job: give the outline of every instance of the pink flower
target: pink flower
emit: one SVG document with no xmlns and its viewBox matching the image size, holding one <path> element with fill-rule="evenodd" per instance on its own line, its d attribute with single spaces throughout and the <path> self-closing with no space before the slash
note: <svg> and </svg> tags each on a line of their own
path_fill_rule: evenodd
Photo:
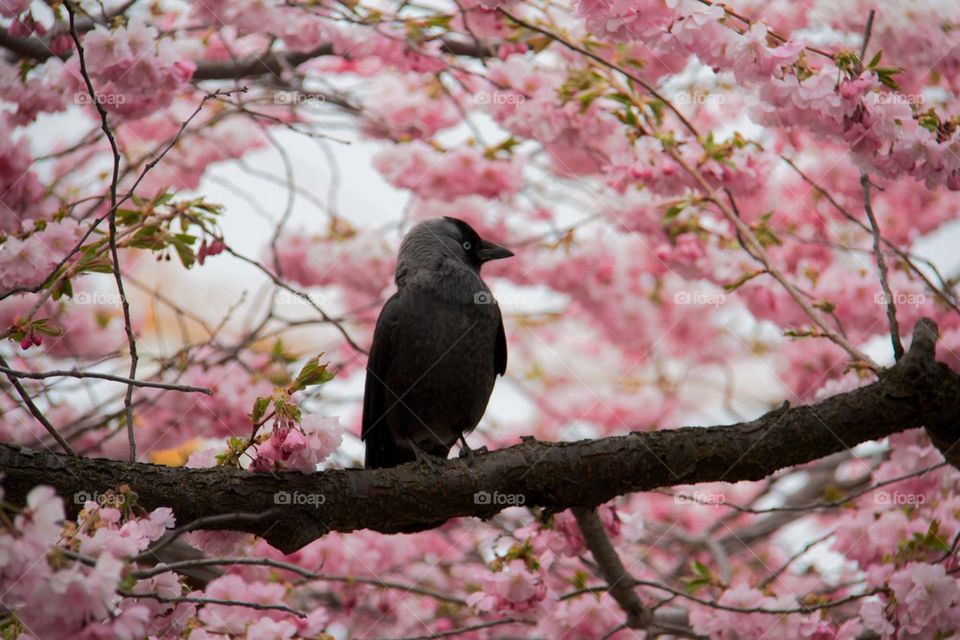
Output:
<svg viewBox="0 0 960 640">
<path fill-rule="evenodd" d="M 445 152 L 441 152 L 424 143 L 415 141 L 409 144 L 392 147 L 381 152 L 374 160 L 374 165 L 393 186 L 409 189 L 423 197 L 447 200 L 474 194 L 489 198 L 509 196 L 517 192 L 523 183 L 519 160 L 515 158 L 504 160 L 486 158 L 480 148 L 462 147 Z"/>
<path fill-rule="evenodd" d="M 341 444 L 342 432 L 336 418 L 328 418 L 316 415 L 307 415 L 302 420 L 300 425 L 289 428 L 274 428 L 269 439 L 259 446 L 251 468 L 259 473 L 281 469 L 289 469 L 298 470 L 304 473 L 314 473 L 319 463 L 326 459 Z"/>
<path fill-rule="evenodd" d="M 0 15 L 7 17 L 14 17 L 28 10 L 30 5 L 30 0 L 3 0 L 0 4 Z"/>
<path fill-rule="evenodd" d="M 34 286 L 48 277 L 56 265 L 67 256 L 79 240 L 85 230 L 75 221 L 68 218 L 59 222 L 47 224 L 44 230 L 35 232 L 24 239 L 10 238 L 0 247 L 0 288 L 9 290 L 15 287 Z"/>
<path fill-rule="evenodd" d="M 87 66 L 96 91 L 94 97 L 105 109 L 132 118 L 142 117 L 171 104 L 176 92 L 191 78 L 196 65 L 179 54 L 169 39 L 161 39 L 157 30 L 140 18 L 134 18 L 127 25 L 111 31 L 100 25 L 84 37 Z M 86 92 L 83 82 L 79 80 L 79 74 L 75 74 L 77 91 Z"/>
<path fill-rule="evenodd" d="M 439 131 L 454 126 L 460 119 L 460 114 L 455 105 L 448 100 L 434 100 L 429 97 L 421 77 L 417 75 L 390 75 L 380 79 L 373 88 L 373 92 L 364 105 L 363 129 L 367 135 L 379 138 L 406 138 L 418 139 L 429 138 Z"/>
<path fill-rule="evenodd" d="M 298 631 L 297 625 L 289 621 L 283 620 L 278 621 L 268 617 L 264 617 L 251 624 L 247 627 L 246 636 L 247 640 L 282 640 L 295 637 Z"/>
<path fill-rule="evenodd" d="M 489 611 L 501 612 L 505 611 L 524 612 L 538 610 L 551 603 L 545 601 L 547 591 L 541 573 L 529 570 L 525 561 L 521 559 L 506 561 L 499 570 L 494 572 L 485 572 L 482 576 L 483 589 L 468 596 L 466 603 L 482 612 Z"/>
<path fill-rule="evenodd" d="M 203 594 L 196 594 L 212 599 L 230 600 L 263 604 L 282 604 L 285 593 L 285 586 L 277 583 L 270 584 L 253 581 L 245 581 L 241 576 L 231 574 L 215 579 L 208 584 Z M 208 631 L 240 635 L 245 633 L 247 624 L 260 619 L 261 613 L 247 608 L 213 604 L 208 604 L 201 609 L 198 617 Z"/>
<path fill-rule="evenodd" d="M 577 0 L 578 13 L 586 19 L 587 29 L 599 38 L 618 41 L 643 40 L 662 33 L 674 19 L 675 15 L 664 0 Z"/>
<path fill-rule="evenodd" d="M 960 597 L 960 589 L 955 578 L 947 575 L 943 566 L 938 564 L 911 563 L 891 576 L 889 583 L 897 599 L 899 619 L 905 630 L 913 634 L 930 633 L 947 629 L 947 621 L 942 617 L 955 607 Z"/>
<path fill-rule="evenodd" d="M 865 628 L 880 634 L 885 638 L 892 637 L 895 630 L 894 625 L 889 622 L 885 613 L 885 602 L 877 598 L 870 598 L 863 601 L 859 612 Z"/>
</svg>

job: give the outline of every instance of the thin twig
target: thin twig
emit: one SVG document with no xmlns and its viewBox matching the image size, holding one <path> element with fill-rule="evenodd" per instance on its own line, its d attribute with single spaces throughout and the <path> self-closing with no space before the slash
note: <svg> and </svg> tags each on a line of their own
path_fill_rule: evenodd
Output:
<svg viewBox="0 0 960 640">
<path fill-rule="evenodd" d="M 0 366 L 0 372 L 22 379 L 44 379 L 56 377 L 68 377 L 80 379 L 99 379 L 128 384 L 145 388 L 154 388 L 192 393 L 202 393 L 208 395 L 213 395 L 209 388 L 149 381 L 145 380 L 134 380 L 116 375 L 77 370 L 54 370 L 37 373 L 13 369 L 6 366 Z"/>
<path fill-rule="evenodd" d="M 68 13 L 70 35 L 76 46 L 80 72 L 92 101 L 100 116 L 101 128 L 109 142 L 113 156 L 110 190 L 110 202 L 111 210 L 108 220 L 110 253 L 113 265 L 114 277 L 123 313 L 125 331 L 130 357 L 129 380 L 124 400 L 127 435 L 129 443 L 129 458 L 131 462 L 136 462 L 136 444 L 133 429 L 133 393 L 138 361 L 137 345 L 133 330 L 129 304 L 124 288 L 122 272 L 117 243 L 117 194 L 121 156 L 116 140 L 109 124 L 107 112 L 98 98 L 87 69 L 83 47 L 76 30 L 74 9 L 69 0 L 63 3 Z"/>
<path fill-rule="evenodd" d="M 77 454 L 33 402 L 26 390 L 16 377 L 8 373 L 6 374 L 8 379 L 14 387 L 33 417 L 40 422 L 46 430 L 65 451 L 72 456 L 77 456 Z M 7 362 L 0 354 L 0 366 L 6 369 L 10 369 Z"/>
<path fill-rule="evenodd" d="M 447 630 L 425 635 L 400 638 L 383 639 L 386 640 L 437 640 L 443 638 L 457 637 L 475 631 L 508 624 L 515 624 L 536 625 L 534 621 L 510 618 L 505 618 L 498 620 L 490 621 L 453 629 Z"/>
<path fill-rule="evenodd" d="M 880 247 L 881 241 L 881 235 L 878 223 L 873 212 L 870 195 L 870 181 L 868 175 L 861 170 L 860 181 L 863 192 L 865 211 L 870 224 L 873 240 L 873 248 L 879 271 L 881 286 L 886 297 L 886 310 L 895 360 L 899 360 L 904 354 L 904 349 L 900 337 L 899 324 L 896 315 L 896 303 L 888 281 L 888 269 Z M 871 10 L 871 22 L 873 13 Z"/>
<path fill-rule="evenodd" d="M 173 542 L 183 534 L 197 530 L 201 530 L 216 525 L 221 526 L 236 522 L 255 522 L 277 516 L 275 508 L 261 513 L 229 513 L 203 517 L 176 528 L 166 534 L 152 546 L 132 558 L 131 561 L 136 562 L 149 558 Z"/>
<path fill-rule="evenodd" d="M 872 8 L 869 12 L 864 32 L 863 40 L 860 52 L 860 57 L 861 63 L 865 58 L 868 45 L 872 34 L 872 30 L 876 11 Z"/>
<path fill-rule="evenodd" d="M 126 598 L 141 599 L 149 599 L 166 604 L 193 603 L 207 605 L 211 604 L 249 608 L 257 610 L 269 610 L 286 612 L 301 618 L 307 618 L 305 612 L 283 605 L 255 603 L 229 599 L 221 599 L 187 596 L 167 597 L 152 593 L 137 593 L 126 590 L 117 590 L 118 594 Z"/>
<path fill-rule="evenodd" d="M 247 557 L 234 557 L 232 558 L 204 558 L 167 563 L 161 563 L 152 568 L 131 572 L 132 576 L 138 579 L 147 579 L 166 572 L 192 568 L 229 565 L 262 566 L 288 571 L 310 581 L 340 582 L 350 584 L 362 584 L 387 589 L 394 589 L 433 598 L 440 601 L 460 606 L 466 606 L 465 600 L 418 586 L 382 580 L 378 578 L 368 578 L 356 576 L 320 574 L 297 565 L 265 558 Z"/>
<path fill-rule="evenodd" d="M 676 107 L 673 103 L 662 95 L 651 85 L 632 73 L 577 45 L 562 38 L 557 35 L 514 16 L 499 6 L 497 11 L 517 24 L 525 28 L 541 34 L 559 43 L 565 47 L 582 55 L 604 66 L 622 74 L 640 86 L 652 96 L 664 103 L 666 107 L 672 111 L 684 125 L 695 137 L 699 138 L 699 133 L 693 125 Z"/>
</svg>

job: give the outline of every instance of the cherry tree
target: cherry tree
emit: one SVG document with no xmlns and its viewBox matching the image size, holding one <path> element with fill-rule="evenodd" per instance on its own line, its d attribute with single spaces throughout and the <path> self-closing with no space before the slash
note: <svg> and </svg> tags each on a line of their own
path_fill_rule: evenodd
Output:
<svg viewBox="0 0 960 640">
<path fill-rule="evenodd" d="M 0 371 L 4 379 L 0 425 L 0 630 L 9 638 L 743 638 L 948 638 L 960 631 L 960 474 L 960 320 L 955 253 L 960 183 L 960 4 L 803 0 L 463 0 L 420 2 L 234 0 L 122 2 L 0 0 Z M 503 307 L 511 360 L 490 414 L 470 440 L 489 450 L 437 464 L 362 471 L 358 391 L 378 309 L 389 295 L 399 238 L 416 220 L 442 215 L 459 217 L 517 254 L 484 270 Z M 371 190 L 401 195 L 370 216 L 340 196 Z M 223 305 L 209 272 L 232 273 L 244 295 Z M 324 183 L 298 180 L 304 148 Z M 241 239 L 257 218 L 255 250 Z"/>
</svg>

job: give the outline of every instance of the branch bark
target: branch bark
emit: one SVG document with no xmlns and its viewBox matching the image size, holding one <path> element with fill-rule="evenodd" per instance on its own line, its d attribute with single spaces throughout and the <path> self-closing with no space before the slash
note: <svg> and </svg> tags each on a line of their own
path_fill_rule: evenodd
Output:
<svg viewBox="0 0 960 640">
<path fill-rule="evenodd" d="M 254 513 L 265 516 L 233 523 L 229 517 L 209 528 L 242 530 L 256 534 L 288 553 L 331 531 L 347 532 L 365 528 L 387 533 L 433 528 L 452 518 L 468 516 L 489 518 L 522 496 L 525 504 L 561 508 L 596 506 L 620 495 L 674 485 L 761 479 L 782 468 L 809 462 L 910 428 L 925 426 L 949 463 L 960 468 L 960 428 L 955 417 L 960 415 L 960 377 L 934 359 L 937 328 L 931 320 L 918 321 L 909 353 L 870 385 L 806 406 L 782 407 L 750 422 L 710 427 L 688 427 L 574 442 L 554 443 L 531 441 L 473 457 L 470 461 L 450 460 L 433 470 L 413 463 L 390 469 L 365 470 L 351 469 L 314 473 L 255 474 L 222 468 L 186 469 L 100 459 L 79 458 L 0 445 L 0 460 L 6 499 L 22 505 L 29 490 L 40 484 L 52 485 L 62 496 L 105 491 L 124 483 L 137 493 L 140 506 L 147 508 L 171 506 L 181 524 L 221 514 Z M 67 499 L 68 512 L 76 513 L 83 505 Z"/>
<path fill-rule="evenodd" d="M 583 536 L 586 546 L 590 551 L 597 565 L 598 571 L 608 586 L 608 591 L 626 614 L 625 626 L 632 629 L 644 629 L 648 627 L 652 618 L 634 589 L 635 579 L 626 568 L 604 529 L 602 522 L 594 508 L 579 508 L 573 508 L 573 513 Z"/>
<path fill-rule="evenodd" d="M 335 55 L 332 43 L 325 43 L 309 51 L 277 51 L 231 60 L 199 60 L 192 79 L 196 81 L 252 78 L 267 75 L 279 76 L 282 70 L 295 67 L 314 58 Z M 58 55 L 52 52 L 47 41 L 36 36 L 22 37 L 11 36 L 6 28 L 0 27 L 0 46 L 18 56 L 42 62 L 54 56 L 64 60 L 73 55 L 73 51 L 68 51 Z M 494 53 L 488 47 L 452 38 L 442 38 L 440 47 L 444 53 L 460 56 L 481 58 L 490 57 Z"/>
</svg>

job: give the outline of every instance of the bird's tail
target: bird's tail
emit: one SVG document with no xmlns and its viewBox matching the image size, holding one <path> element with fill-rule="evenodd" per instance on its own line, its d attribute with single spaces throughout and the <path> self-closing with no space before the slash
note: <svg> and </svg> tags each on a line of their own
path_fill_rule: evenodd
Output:
<svg viewBox="0 0 960 640">
<path fill-rule="evenodd" d="M 365 460 L 364 465 L 366 469 L 383 468 L 392 467 L 416 460 L 416 455 L 411 449 L 400 447 L 389 438 L 375 436 L 371 434 L 366 440 Z"/>
</svg>

